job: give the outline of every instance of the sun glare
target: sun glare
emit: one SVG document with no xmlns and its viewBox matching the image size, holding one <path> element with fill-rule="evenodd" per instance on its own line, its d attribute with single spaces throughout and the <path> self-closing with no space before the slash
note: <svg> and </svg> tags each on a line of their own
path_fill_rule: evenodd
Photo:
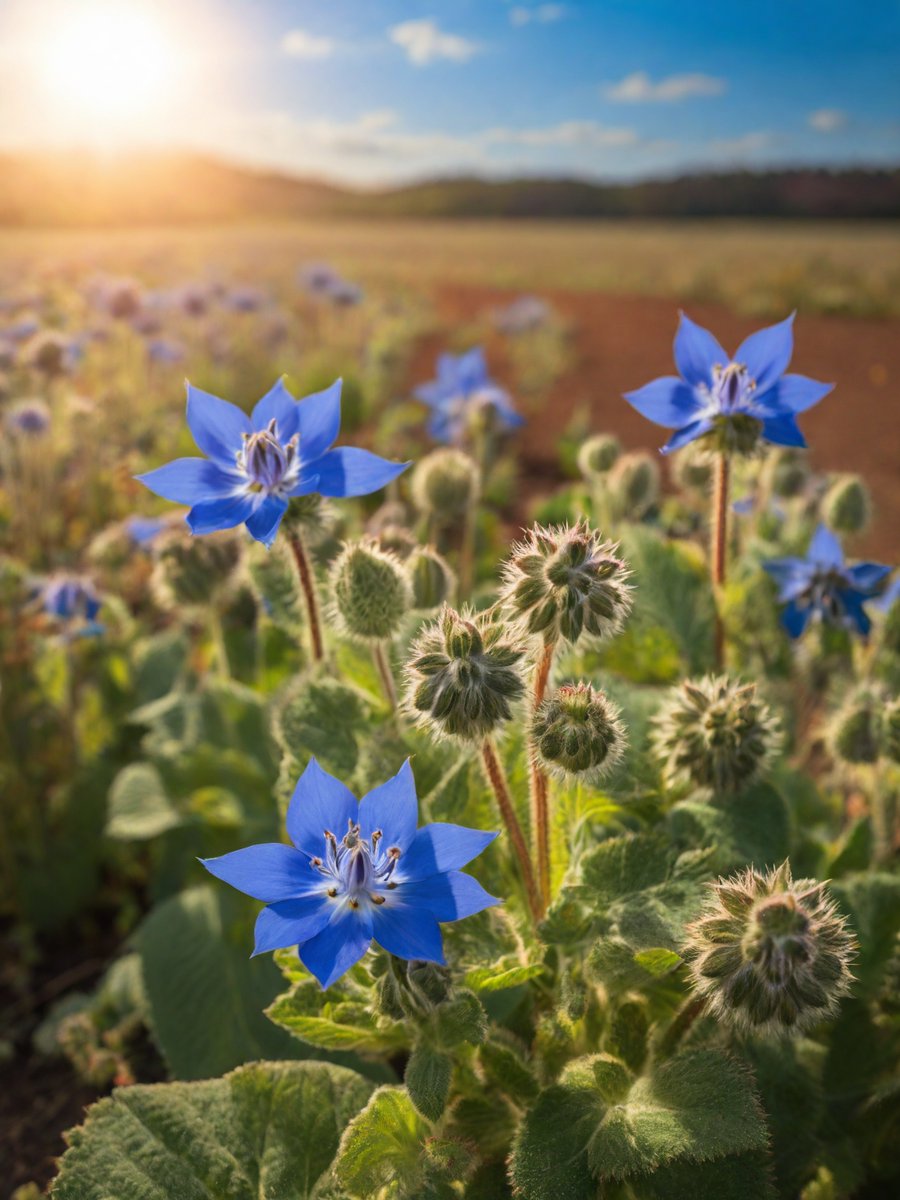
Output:
<svg viewBox="0 0 900 1200">
<path fill-rule="evenodd" d="M 40 69 L 43 82 L 65 114 L 67 121 L 81 120 L 87 132 L 101 135 L 118 131 L 147 116 L 170 91 L 178 71 L 178 55 L 163 26 L 151 10 L 119 1 L 77 6 L 77 11 L 68 12 L 42 42 Z"/>
</svg>

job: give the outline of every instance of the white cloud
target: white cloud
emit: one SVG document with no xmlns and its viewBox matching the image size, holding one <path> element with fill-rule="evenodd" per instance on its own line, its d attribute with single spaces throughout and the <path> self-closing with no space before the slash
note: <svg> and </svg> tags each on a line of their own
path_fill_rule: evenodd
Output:
<svg viewBox="0 0 900 1200">
<path fill-rule="evenodd" d="M 330 38 L 313 34 L 301 29 L 293 29 L 284 34 L 280 44 L 282 52 L 291 57 L 303 60 L 320 60 L 330 57 L 334 51 L 335 47 L 334 41 Z"/>
<path fill-rule="evenodd" d="M 808 118 L 808 123 L 811 128 L 821 133 L 829 134 L 841 131 L 847 128 L 849 121 L 848 114 L 842 110 L 833 108 L 824 108 L 812 112 Z"/>
<path fill-rule="evenodd" d="M 432 18 L 406 21 L 391 28 L 389 32 L 391 40 L 405 51 L 410 61 L 417 66 L 423 66 L 437 60 L 446 60 L 458 63 L 468 62 L 479 50 L 478 44 L 460 36 L 442 31 Z"/>
<path fill-rule="evenodd" d="M 509 12 L 510 23 L 515 27 L 522 27 L 531 23 L 542 24 L 554 23 L 564 19 L 567 14 L 567 9 L 564 4 L 543 4 L 533 8 L 518 6 L 511 8 Z"/>
<path fill-rule="evenodd" d="M 690 97 L 711 97 L 723 94 L 728 86 L 724 79 L 700 73 L 679 74 L 666 77 L 654 82 L 646 72 L 638 71 L 627 76 L 617 83 L 608 85 L 602 90 L 605 98 L 620 103 L 677 102 Z"/>
<path fill-rule="evenodd" d="M 777 143 L 778 138 L 775 134 L 765 131 L 754 131 L 733 137 L 713 139 L 709 144 L 710 149 L 716 154 L 727 159 L 740 159 L 749 158 L 772 148 Z"/>
<path fill-rule="evenodd" d="M 592 121 L 568 121 L 552 126 L 518 130 L 503 128 L 488 129 L 478 136 L 486 143 L 497 145 L 583 147 L 595 148 L 612 147 L 620 148 L 637 146 L 641 140 L 632 129 L 608 127 Z"/>
</svg>

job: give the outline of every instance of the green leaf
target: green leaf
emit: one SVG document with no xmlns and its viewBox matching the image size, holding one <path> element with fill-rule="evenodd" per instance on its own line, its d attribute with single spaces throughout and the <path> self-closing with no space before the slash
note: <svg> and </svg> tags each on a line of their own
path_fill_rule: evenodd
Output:
<svg viewBox="0 0 900 1200">
<path fill-rule="evenodd" d="M 654 1072 L 637 1080 L 625 1101 L 607 1110 L 588 1147 L 588 1160 L 596 1177 L 620 1179 L 654 1170 L 661 1164 L 680 1159 L 702 1162 L 745 1151 L 765 1149 L 768 1134 L 746 1070 L 718 1051 L 709 1049 L 685 1053 L 660 1065 Z"/>
<path fill-rule="evenodd" d="M 765 1154 L 754 1152 L 724 1158 L 704 1163 L 675 1162 L 662 1167 L 649 1175 L 630 1181 L 630 1191 L 635 1200 L 704 1200 L 708 1197 L 718 1200 L 771 1200 L 775 1195 Z"/>
<path fill-rule="evenodd" d="M 667 1163 L 688 1159 L 692 1165 L 766 1148 L 767 1132 L 746 1070 L 717 1050 L 701 1050 L 681 1054 L 628 1085 L 629 1074 L 622 1065 L 604 1054 L 570 1062 L 560 1082 L 545 1090 L 525 1117 L 515 1142 L 512 1158 L 512 1179 L 526 1200 L 542 1200 L 550 1196 L 564 1200 L 595 1200 L 598 1182 L 644 1176 Z"/>
<path fill-rule="evenodd" d="M 674 951 L 662 948 L 654 948 L 637 952 L 634 957 L 636 963 L 655 977 L 662 977 L 670 972 L 682 962 L 681 956 Z"/>
<path fill-rule="evenodd" d="M 288 992 L 278 997 L 266 1010 L 266 1015 L 274 1022 L 308 1044 L 330 1050 L 351 1050 L 389 1054 L 405 1046 L 408 1040 L 402 1023 L 390 1023 L 384 1020 L 377 1021 L 368 1008 L 361 1004 L 352 1005 L 338 991 L 339 1001 L 330 1000 L 333 989 L 324 995 L 316 980 L 304 978 Z"/>
<path fill-rule="evenodd" d="M 149 763 L 135 763 L 124 768 L 116 777 L 109 794 L 106 836 L 121 840 L 140 840 L 159 836 L 183 823 L 183 817 L 167 795 L 159 772 Z"/>
<path fill-rule="evenodd" d="M 859 941 L 858 955 L 853 965 L 853 972 L 857 980 L 853 990 L 856 995 L 869 994 L 879 986 L 894 953 L 900 931 L 900 876 L 879 872 L 872 872 L 845 877 L 832 885 L 832 891 L 840 906 L 850 917 L 851 925 Z"/>
<path fill-rule="evenodd" d="M 581 859 L 581 874 L 583 882 L 592 894 L 599 908 L 625 897 L 662 883 L 669 874 L 671 859 L 668 839 L 654 834 L 630 834 L 604 840 Z"/>
<path fill-rule="evenodd" d="M 304 1200 L 318 1194 L 317 1185 L 326 1178 L 347 1122 L 359 1112 L 371 1093 L 372 1084 L 349 1070 L 321 1063 L 254 1063 L 213 1081 L 136 1086 L 119 1089 L 89 1109 L 85 1125 L 68 1134 L 69 1145 L 50 1193 L 52 1200 L 204 1200 L 227 1196 L 229 1200 Z"/>
<path fill-rule="evenodd" d="M 484 1008 L 474 993 L 461 989 L 457 989 L 451 999 L 439 1005 L 434 1011 L 433 1018 L 438 1040 L 443 1048 L 451 1049 L 463 1042 L 468 1042 L 474 1045 L 480 1044 L 484 1040 L 487 1030 L 487 1018 Z"/>
<path fill-rule="evenodd" d="M 761 869 L 778 865 L 789 855 L 791 848 L 791 832 L 789 812 L 783 796 L 768 783 L 762 782 L 723 802 L 721 807 L 700 801 L 688 800 L 675 805 L 668 816 L 673 839 L 681 846 L 695 849 L 699 845 L 716 847 L 716 853 L 711 865 L 712 872 L 721 874 L 751 864 Z"/>
<path fill-rule="evenodd" d="M 413 1049 L 409 1058 L 404 1076 L 404 1082 L 411 1099 L 420 1113 L 430 1121 L 435 1122 L 440 1119 L 446 1105 L 451 1080 L 453 1065 L 450 1057 L 435 1050 L 425 1043 L 421 1043 Z"/>
<path fill-rule="evenodd" d="M 477 992 L 489 993 L 514 988 L 544 973 L 544 967 L 540 964 L 506 966 L 498 965 L 474 968 L 465 975 L 465 984 Z"/>
<path fill-rule="evenodd" d="M 417 1112 L 407 1092 L 400 1088 L 385 1087 L 377 1090 L 371 1097 L 365 1109 L 354 1118 L 344 1132 L 334 1167 L 335 1174 L 350 1196 L 368 1200 L 377 1195 L 382 1187 L 393 1184 L 400 1196 L 415 1196 L 422 1179 L 422 1145 L 430 1133 L 430 1127 Z"/>
<path fill-rule="evenodd" d="M 304 1058 L 301 1047 L 289 1034 L 268 1022 L 262 1012 L 283 985 L 281 974 L 269 957 L 250 958 L 254 906 L 227 889 L 217 886 L 202 886 L 179 893 L 153 910 L 138 931 L 137 944 L 141 959 L 152 1029 L 172 1073 L 180 1079 L 197 1079 L 220 1074 L 251 1059 L 275 1057 Z"/>
</svg>

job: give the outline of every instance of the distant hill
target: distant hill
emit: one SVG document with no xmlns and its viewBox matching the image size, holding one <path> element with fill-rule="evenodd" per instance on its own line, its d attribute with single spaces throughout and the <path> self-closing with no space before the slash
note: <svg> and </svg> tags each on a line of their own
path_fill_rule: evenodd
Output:
<svg viewBox="0 0 900 1200">
<path fill-rule="evenodd" d="M 56 156 L 0 155 L 0 226 L 156 224 L 303 217 L 429 218 L 760 217 L 795 218 L 897 218 L 900 214 L 900 168 L 837 170 L 815 169 L 687 175 L 678 178 L 629 183 L 597 183 L 583 180 L 526 178 L 496 181 L 473 178 L 449 178 L 378 191 L 353 190 L 275 172 L 257 171 L 189 154 L 134 155 L 107 159 L 75 153 Z"/>
</svg>

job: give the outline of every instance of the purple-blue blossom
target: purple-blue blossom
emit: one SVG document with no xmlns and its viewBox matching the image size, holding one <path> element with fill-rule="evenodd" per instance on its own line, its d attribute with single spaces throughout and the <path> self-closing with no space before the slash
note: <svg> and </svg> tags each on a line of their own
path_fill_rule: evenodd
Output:
<svg viewBox="0 0 900 1200">
<path fill-rule="evenodd" d="M 490 378 L 484 354 L 480 347 L 459 355 L 443 353 L 437 359 L 435 380 L 415 387 L 414 395 L 432 410 L 429 422 L 429 431 L 436 441 L 457 444 L 464 440 L 473 420 L 486 410 L 490 410 L 500 430 L 511 430 L 524 425 L 524 419 L 514 408 L 509 394 Z"/>
<path fill-rule="evenodd" d="M 500 902 L 462 870 L 498 835 L 440 822 L 418 828 L 418 805 L 413 774 L 408 760 L 396 776 L 358 800 L 342 782 L 325 772 L 313 758 L 299 780 L 287 811 L 286 826 L 291 845 L 276 843 L 253 845 L 213 859 L 200 860 L 211 874 L 265 904 L 256 922 L 254 955 L 297 945 L 299 958 L 325 989 L 360 961 L 373 942 L 402 959 L 445 963 L 440 923 L 459 920 Z"/>
<path fill-rule="evenodd" d="M 636 410 L 655 423 L 675 431 L 661 451 L 666 454 L 698 439 L 717 435 L 726 450 L 739 449 L 760 439 L 771 444 L 798 447 L 807 445 L 795 418 L 826 396 L 834 386 L 786 371 L 793 353 L 793 315 L 778 324 L 756 332 L 742 342 L 731 359 L 712 334 L 682 314 L 674 345 L 674 357 L 679 376 L 663 376 L 624 396 Z"/>
<path fill-rule="evenodd" d="M 838 537 L 824 525 L 819 525 L 812 538 L 805 558 L 786 557 L 765 562 L 763 566 L 779 587 L 778 600 L 783 606 L 782 623 L 792 638 L 799 638 L 815 615 L 828 624 L 856 630 L 865 637 L 871 628 L 871 621 L 864 608 L 865 602 L 881 594 L 892 567 L 874 562 L 846 564 Z"/>
<path fill-rule="evenodd" d="M 103 627 L 96 619 L 103 602 L 89 579 L 75 574 L 57 574 L 46 580 L 40 590 L 39 598 L 45 612 L 59 621 L 66 627 L 69 636 L 93 636 L 103 632 Z"/>
<path fill-rule="evenodd" d="M 315 492 L 333 498 L 365 495 L 383 488 L 408 467 L 409 463 L 393 463 L 359 447 L 332 447 L 339 433 L 341 382 L 297 402 L 280 379 L 255 407 L 250 417 L 236 406 L 187 384 L 187 421 L 197 447 L 208 457 L 180 458 L 137 478 L 155 493 L 171 501 L 191 506 L 186 519 L 193 534 L 205 534 L 245 524 L 252 537 L 270 547 L 291 498 Z"/>
</svg>

